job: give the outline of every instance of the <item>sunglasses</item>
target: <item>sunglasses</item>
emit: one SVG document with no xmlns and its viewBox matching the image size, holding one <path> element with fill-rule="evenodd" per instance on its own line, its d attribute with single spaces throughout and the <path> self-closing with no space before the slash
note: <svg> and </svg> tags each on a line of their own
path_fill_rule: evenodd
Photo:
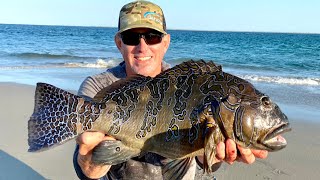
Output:
<svg viewBox="0 0 320 180">
<path fill-rule="evenodd" d="M 157 44 L 161 42 L 164 35 L 165 34 L 151 32 L 145 33 L 127 32 L 126 31 L 121 33 L 120 33 L 123 43 L 127 45 L 135 46 L 139 44 L 140 43 L 140 39 L 143 38 L 148 45 L 152 45 Z"/>
</svg>

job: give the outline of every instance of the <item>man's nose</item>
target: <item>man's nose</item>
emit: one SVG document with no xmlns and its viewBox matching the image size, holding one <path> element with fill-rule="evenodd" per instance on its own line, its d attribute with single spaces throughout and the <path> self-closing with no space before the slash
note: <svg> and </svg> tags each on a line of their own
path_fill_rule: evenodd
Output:
<svg viewBox="0 0 320 180">
<path fill-rule="evenodd" d="M 145 39 L 141 37 L 140 40 L 140 42 L 137 46 L 137 47 L 139 51 L 143 51 L 147 50 L 148 46 L 148 45 L 145 41 Z"/>
</svg>

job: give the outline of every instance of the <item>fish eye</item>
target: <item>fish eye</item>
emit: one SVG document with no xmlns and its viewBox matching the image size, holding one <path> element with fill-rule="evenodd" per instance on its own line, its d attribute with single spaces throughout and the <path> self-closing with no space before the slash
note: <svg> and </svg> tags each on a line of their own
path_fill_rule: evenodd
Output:
<svg viewBox="0 0 320 180">
<path fill-rule="evenodd" d="M 270 98 L 267 96 L 263 96 L 261 99 L 262 104 L 265 106 L 270 106 L 271 104 Z"/>
</svg>

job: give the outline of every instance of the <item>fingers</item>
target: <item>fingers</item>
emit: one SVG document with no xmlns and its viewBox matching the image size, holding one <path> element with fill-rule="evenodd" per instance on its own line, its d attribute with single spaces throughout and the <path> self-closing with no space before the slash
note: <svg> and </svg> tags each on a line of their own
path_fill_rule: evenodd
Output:
<svg viewBox="0 0 320 180">
<path fill-rule="evenodd" d="M 233 164 L 237 157 L 237 148 L 236 144 L 233 140 L 229 139 L 227 139 L 226 144 L 226 157 L 225 161 L 230 164 Z"/>
<path fill-rule="evenodd" d="M 221 142 L 217 145 L 217 153 L 216 155 L 218 160 L 223 160 L 229 164 L 233 164 L 234 162 L 237 158 L 237 148 L 236 144 L 233 140 L 229 139 L 227 139 L 227 141 L 225 143 Z"/>
<path fill-rule="evenodd" d="M 268 151 L 264 150 L 257 150 L 253 149 L 251 150 L 253 154 L 256 158 L 264 159 L 267 158 L 268 154 Z"/>
<path fill-rule="evenodd" d="M 233 164 L 235 160 L 248 164 L 252 164 L 255 160 L 257 158 L 265 159 L 268 155 L 268 151 L 264 150 L 259 150 L 244 148 L 238 145 L 231 139 L 227 139 L 226 143 L 225 141 L 225 146 L 226 156 L 224 160 L 228 163 L 231 164 Z M 237 148 L 239 149 L 238 153 L 241 152 L 239 153 L 241 154 L 237 154 Z"/>
<path fill-rule="evenodd" d="M 216 154 L 217 162 L 223 161 L 223 160 L 229 164 L 233 164 L 236 160 L 247 164 L 251 164 L 254 162 L 256 157 L 259 158 L 263 159 L 267 157 L 268 153 L 268 151 L 264 150 L 259 150 L 244 148 L 238 145 L 231 139 L 228 139 L 224 142 L 219 142 L 216 148 Z M 239 150 L 237 154 L 237 149 Z"/>
<path fill-rule="evenodd" d="M 219 143 L 218 143 L 216 151 L 216 156 L 217 160 L 218 160 L 220 161 L 225 159 L 225 143 L 221 142 Z"/>
<path fill-rule="evenodd" d="M 237 158 L 237 160 L 243 162 L 247 164 L 252 164 L 255 160 L 257 158 L 265 159 L 268 155 L 268 151 L 264 150 L 260 150 L 250 149 L 244 148 L 238 145 L 238 148 L 241 154 L 241 156 Z"/>
<path fill-rule="evenodd" d="M 86 155 L 96 146 L 102 141 L 105 140 L 113 140 L 115 139 L 109 136 L 105 136 L 105 134 L 101 132 L 85 132 L 78 136 L 78 138 L 76 140 L 79 145 L 79 154 L 82 155 Z"/>
<path fill-rule="evenodd" d="M 251 149 L 244 148 L 238 145 L 239 146 L 237 146 L 241 155 L 242 156 L 238 158 L 238 160 L 247 164 L 251 164 L 255 161 L 255 157 L 254 154 L 253 154 Z"/>
</svg>

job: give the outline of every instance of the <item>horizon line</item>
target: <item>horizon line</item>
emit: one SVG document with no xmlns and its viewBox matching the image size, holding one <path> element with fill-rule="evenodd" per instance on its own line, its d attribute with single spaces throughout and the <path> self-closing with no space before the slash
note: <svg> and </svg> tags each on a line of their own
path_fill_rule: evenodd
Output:
<svg viewBox="0 0 320 180">
<path fill-rule="evenodd" d="M 279 34 L 283 33 L 286 34 L 309 34 L 320 35 L 320 32 L 295 32 L 277 31 L 263 31 L 245 30 L 215 30 L 197 29 L 187 29 L 171 28 L 167 28 L 167 30 L 180 31 L 190 31 L 209 32 L 230 32 L 249 33 L 274 33 Z M 8 23 L 1 23 L 0 21 L 0 25 L 17 25 L 42 26 L 56 26 L 75 27 L 87 27 L 106 28 L 116 28 L 118 27 L 109 26 L 91 25 L 72 25 L 54 24 L 26 24 Z"/>
</svg>

